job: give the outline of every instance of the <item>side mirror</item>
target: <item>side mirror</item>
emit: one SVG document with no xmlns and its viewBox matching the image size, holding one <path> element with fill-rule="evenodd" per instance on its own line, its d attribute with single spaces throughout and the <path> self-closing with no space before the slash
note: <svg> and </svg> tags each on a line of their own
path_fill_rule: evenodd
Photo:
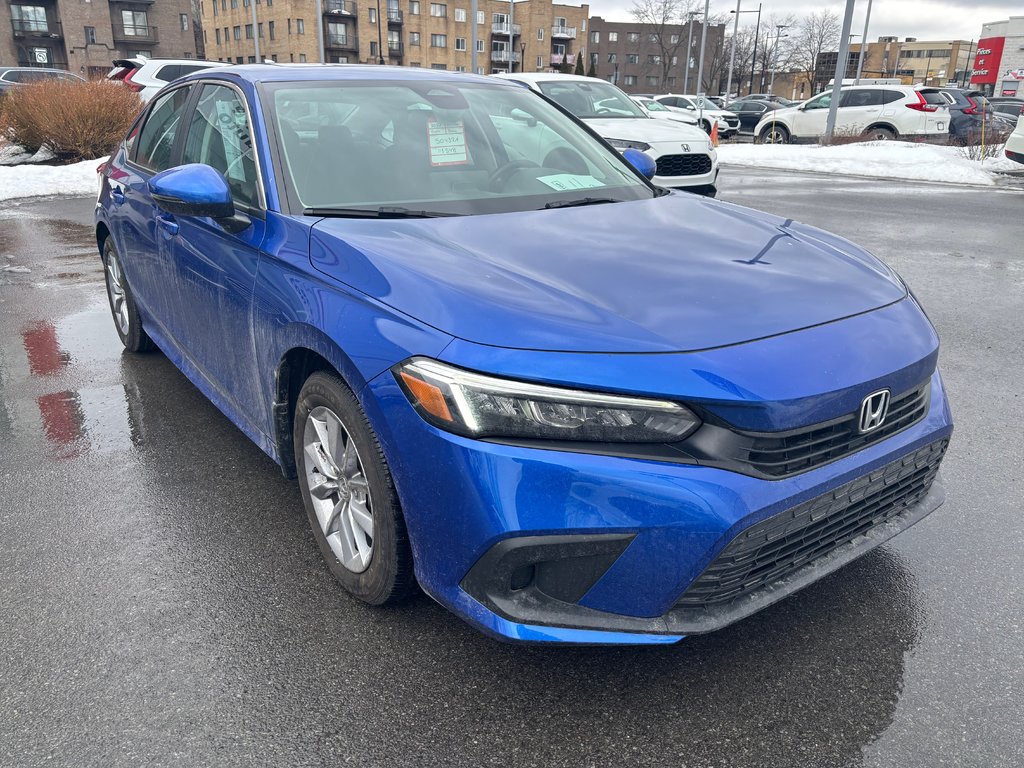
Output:
<svg viewBox="0 0 1024 768">
<path fill-rule="evenodd" d="M 177 215 L 226 219 L 234 216 L 235 210 L 229 186 L 223 175 L 209 165 L 195 163 L 172 168 L 157 174 L 149 182 L 149 189 L 154 202 L 164 211 Z"/>
<path fill-rule="evenodd" d="M 653 178 L 656 172 L 656 164 L 655 160 L 645 153 L 637 149 L 630 148 L 623 151 L 623 157 L 642 175 L 649 180 Z"/>
</svg>

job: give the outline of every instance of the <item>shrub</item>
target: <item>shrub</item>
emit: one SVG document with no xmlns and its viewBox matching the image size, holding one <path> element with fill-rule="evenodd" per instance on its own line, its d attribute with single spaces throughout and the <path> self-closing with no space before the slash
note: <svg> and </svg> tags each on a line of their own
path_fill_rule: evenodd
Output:
<svg viewBox="0 0 1024 768">
<path fill-rule="evenodd" d="M 102 80 L 85 83 L 76 83 L 50 80 L 8 90 L 0 107 L 0 123 L 8 140 L 33 153 L 45 145 L 59 160 L 67 162 L 100 157 L 110 154 L 127 131 L 142 105 L 139 96 L 121 84 Z"/>
</svg>

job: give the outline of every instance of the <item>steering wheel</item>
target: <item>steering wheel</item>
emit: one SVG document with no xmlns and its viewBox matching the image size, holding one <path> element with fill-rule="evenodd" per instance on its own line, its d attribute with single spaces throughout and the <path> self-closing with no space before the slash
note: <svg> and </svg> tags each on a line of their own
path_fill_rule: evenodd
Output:
<svg viewBox="0 0 1024 768">
<path fill-rule="evenodd" d="M 598 115 L 607 114 L 614 114 L 613 110 L 605 107 L 599 107 L 594 113 Z"/>
<path fill-rule="evenodd" d="M 516 160 L 512 160 L 500 166 L 493 171 L 488 178 L 487 183 L 487 188 L 489 191 L 496 192 L 502 191 L 507 183 L 515 173 L 525 168 L 540 167 L 531 161 L 520 159 Z"/>
</svg>

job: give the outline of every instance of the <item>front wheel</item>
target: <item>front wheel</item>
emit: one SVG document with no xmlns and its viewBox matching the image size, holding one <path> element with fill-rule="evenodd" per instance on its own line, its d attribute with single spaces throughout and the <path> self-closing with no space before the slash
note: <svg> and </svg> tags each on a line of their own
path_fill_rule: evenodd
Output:
<svg viewBox="0 0 1024 768">
<path fill-rule="evenodd" d="M 372 605 L 381 605 L 397 601 L 409 593 L 415 583 L 411 551 L 395 488 L 378 441 L 355 396 L 336 374 L 318 371 L 308 378 L 298 397 L 293 428 L 296 464 L 303 500 L 314 535 L 332 573 L 340 584 L 357 599 Z"/>
<path fill-rule="evenodd" d="M 152 351 L 156 347 L 142 326 L 141 318 L 124 274 L 119 257 L 111 237 L 108 237 L 104 243 L 102 254 L 108 300 L 117 333 L 126 350 L 133 353 L 142 353 Z"/>
<path fill-rule="evenodd" d="M 790 140 L 790 135 L 787 129 L 780 125 L 775 124 L 764 128 L 759 136 L 761 143 L 776 144 L 787 144 Z"/>
</svg>

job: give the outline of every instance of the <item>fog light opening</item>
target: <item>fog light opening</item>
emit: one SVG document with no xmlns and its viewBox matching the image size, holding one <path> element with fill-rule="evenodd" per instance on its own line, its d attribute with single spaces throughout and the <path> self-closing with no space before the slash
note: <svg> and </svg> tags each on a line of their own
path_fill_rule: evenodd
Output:
<svg viewBox="0 0 1024 768">
<path fill-rule="evenodd" d="M 512 591 L 518 591 L 526 588 L 532 583 L 535 577 L 535 567 L 532 563 L 518 567 L 512 572 L 510 582 L 510 587 Z"/>
</svg>

